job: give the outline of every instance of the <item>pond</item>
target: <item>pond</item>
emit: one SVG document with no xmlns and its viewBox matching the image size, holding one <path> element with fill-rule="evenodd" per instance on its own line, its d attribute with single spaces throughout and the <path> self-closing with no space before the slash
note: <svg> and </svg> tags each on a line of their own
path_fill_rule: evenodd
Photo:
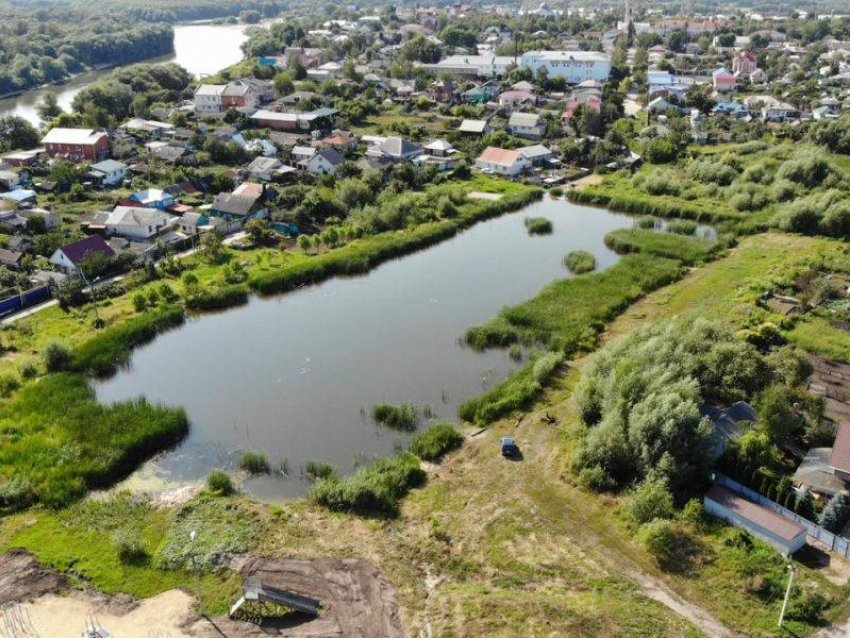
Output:
<svg viewBox="0 0 850 638">
<path fill-rule="evenodd" d="M 161 63 L 174 62 L 185 68 L 191 75 L 202 77 L 219 71 L 240 61 L 243 56 L 240 46 L 248 39 L 245 33 L 246 25 L 208 24 L 174 25 L 174 53 L 143 61 L 145 63 Z M 23 117 L 36 125 L 40 124 L 37 108 L 46 92 L 54 92 L 57 96 L 58 103 L 65 110 L 69 110 L 75 96 L 83 89 L 112 72 L 113 68 L 99 71 L 91 71 L 74 77 L 64 84 L 45 87 L 28 91 L 16 96 L 0 100 L 0 116 L 13 115 Z"/>
<path fill-rule="evenodd" d="M 469 327 L 493 317 L 502 306 L 527 300 L 555 278 L 570 276 L 562 264 L 566 253 L 580 249 L 595 254 L 599 269 L 610 267 L 619 257 L 603 245 L 605 233 L 634 224 L 630 217 L 549 198 L 517 212 L 481 223 L 440 245 L 384 264 L 363 277 L 335 279 L 274 298 L 253 298 L 248 305 L 217 314 L 202 315 L 135 352 L 129 368 L 96 386 L 97 396 L 106 403 L 145 395 L 149 400 L 186 408 L 191 432 L 181 445 L 146 464 L 119 488 L 155 491 L 202 479 L 214 468 L 234 469 L 243 450 L 261 451 L 276 468 L 285 460 L 289 476 L 279 474 L 249 479 L 244 486 L 257 497 L 270 500 L 303 494 L 310 485 L 299 477 L 306 460 L 329 461 L 344 475 L 360 464 L 406 446 L 410 435 L 375 424 L 370 416 L 373 405 L 382 401 L 430 406 L 437 418 L 454 420 L 458 404 L 507 376 L 517 365 L 504 350 L 473 352 L 458 340 Z M 545 216 L 553 221 L 553 234 L 529 237 L 523 224 L 527 216 Z"/>
</svg>

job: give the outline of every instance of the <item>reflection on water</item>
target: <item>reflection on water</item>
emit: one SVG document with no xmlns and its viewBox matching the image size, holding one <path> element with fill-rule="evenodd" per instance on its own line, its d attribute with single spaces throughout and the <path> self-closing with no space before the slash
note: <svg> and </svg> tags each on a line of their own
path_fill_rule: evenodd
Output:
<svg viewBox="0 0 850 638">
<path fill-rule="evenodd" d="M 113 401 L 145 395 L 149 400 L 186 407 L 191 433 L 180 446 L 139 471 L 126 485 L 140 487 L 199 480 L 215 467 L 235 468 L 241 450 L 262 450 L 274 466 L 285 460 L 290 476 L 252 479 L 247 486 L 255 495 L 270 499 L 301 494 L 306 488 L 298 472 L 308 459 L 332 462 L 343 474 L 376 455 L 388 455 L 408 442 L 409 435 L 375 425 L 368 416 L 374 404 L 381 401 L 431 406 L 438 418 L 453 419 L 459 403 L 505 377 L 516 365 L 504 351 L 473 352 L 457 341 L 468 327 L 493 317 L 502 306 L 530 298 L 552 279 L 566 276 L 562 264 L 565 254 L 578 248 L 595 254 L 600 270 L 613 264 L 619 258 L 604 246 L 604 234 L 631 225 L 631 218 L 551 199 L 533 205 L 523 211 L 478 224 L 457 237 L 429 249 L 385 264 L 364 277 L 335 279 L 285 295 L 264 299 L 254 298 L 247 306 L 196 319 L 135 352 L 130 368 L 96 387 L 100 400 Z M 554 222 L 552 235 L 529 237 L 522 222 L 528 215 L 544 215 Z"/>
</svg>

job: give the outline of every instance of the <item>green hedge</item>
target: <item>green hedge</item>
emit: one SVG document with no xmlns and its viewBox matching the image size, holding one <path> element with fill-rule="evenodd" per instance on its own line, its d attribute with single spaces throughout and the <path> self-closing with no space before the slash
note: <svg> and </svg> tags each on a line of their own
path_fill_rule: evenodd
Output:
<svg viewBox="0 0 850 638">
<path fill-rule="evenodd" d="M 112 374 L 121 366 L 126 364 L 129 360 L 132 349 L 150 341 L 159 333 L 178 326 L 184 322 L 185 316 L 182 308 L 175 306 L 166 306 L 125 321 L 113 327 L 108 328 L 80 346 L 73 352 L 68 370 L 102 377 Z"/>
<path fill-rule="evenodd" d="M 245 285 L 231 285 L 217 288 L 207 289 L 199 292 L 187 298 L 185 303 L 187 308 L 193 310 L 205 311 L 223 309 L 248 303 L 249 293 L 249 288 Z"/>
</svg>

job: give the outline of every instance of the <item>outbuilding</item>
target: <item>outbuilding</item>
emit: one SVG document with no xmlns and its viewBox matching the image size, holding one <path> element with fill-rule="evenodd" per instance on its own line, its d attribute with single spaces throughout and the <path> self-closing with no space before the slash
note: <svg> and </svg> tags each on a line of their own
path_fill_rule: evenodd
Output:
<svg viewBox="0 0 850 638">
<path fill-rule="evenodd" d="M 726 488 L 715 484 L 704 496 L 704 508 L 706 512 L 744 529 L 775 548 L 786 557 L 792 555 L 806 544 L 807 530 L 804 526 L 756 503 L 750 501 Z"/>
</svg>

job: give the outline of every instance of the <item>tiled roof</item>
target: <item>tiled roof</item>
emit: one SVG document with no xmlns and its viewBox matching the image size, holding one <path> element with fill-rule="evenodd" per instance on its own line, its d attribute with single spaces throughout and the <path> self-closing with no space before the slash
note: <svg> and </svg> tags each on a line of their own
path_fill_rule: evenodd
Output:
<svg viewBox="0 0 850 638">
<path fill-rule="evenodd" d="M 850 424 L 844 423 L 839 427 L 829 460 L 829 465 L 841 471 L 850 473 Z"/>
<path fill-rule="evenodd" d="M 514 150 L 503 149 L 495 147 L 488 147 L 479 157 L 478 159 L 484 162 L 505 166 L 511 166 L 519 160 L 521 156 L 519 152 Z"/>
<path fill-rule="evenodd" d="M 741 497 L 727 489 L 715 484 L 706 494 L 706 498 L 715 502 L 745 519 L 785 540 L 790 541 L 806 531 L 804 526 L 791 520 L 787 519 L 768 509 Z"/>
</svg>

